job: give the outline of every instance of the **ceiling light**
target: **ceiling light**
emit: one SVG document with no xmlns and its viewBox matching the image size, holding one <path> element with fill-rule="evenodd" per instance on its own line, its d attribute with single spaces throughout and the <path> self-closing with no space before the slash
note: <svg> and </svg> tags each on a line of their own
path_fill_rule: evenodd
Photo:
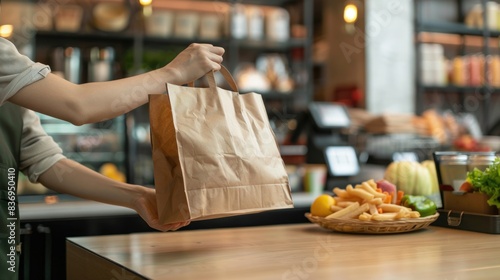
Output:
<svg viewBox="0 0 500 280">
<path fill-rule="evenodd" d="M 143 6 L 148 6 L 152 4 L 152 0 L 139 0 L 139 3 Z"/>
<path fill-rule="evenodd" d="M 353 23 L 357 20 L 358 12 L 357 6 L 353 4 L 349 4 L 345 6 L 344 11 L 344 21 L 347 23 Z"/>
<path fill-rule="evenodd" d="M 13 25 L 7 24 L 5 25 L 1 25 L 0 28 L 0 37 L 2 37 L 7 38 L 11 36 L 13 32 Z"/>
</svg>

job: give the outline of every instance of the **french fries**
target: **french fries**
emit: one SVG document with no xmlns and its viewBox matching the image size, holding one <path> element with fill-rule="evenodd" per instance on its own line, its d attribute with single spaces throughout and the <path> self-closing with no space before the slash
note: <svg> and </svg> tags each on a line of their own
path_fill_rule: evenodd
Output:
<svg viewBox="0 0 500 280">
<path fill-rule="evenodd" d="M 353 186 L 348 184 L 344 190 L 337 187 L 333 189 L 335 195 L 334 198 L 336 201 L 335 206 L 331 207 L 332 214 L 324 218 L 329 219 L 357 219 L 365 221 L 389 221 L 412 218 L 420 218 L 420 213 L 409 208 L 395 204 L 383 202 L 387 200 L 387 194 L 380 192 L 377 188 L 376 182 L 372 179 Z"/>
<path fill-rule="evenodd" d="M 341 217 L 344 219 L 349 219 L 358 218 L 360 214 L 367 212 L 365 211 L 369 211 L 369 204 L 367 203 L 365 203 L 361 205 L 356 209 L 351 212 L 346 214 L 343 216 Z"/>
<path fill-rule="evenodd" d="M 334 213 L 327 216 L 326 215 L 326 219 L 339 218 L 341 218 L 346 215 L 352 212 L 360 207 L 360 205 L 358 202 L 354 202 L 348 206 Z"/>
<path fill-rule="evenodd" d="M 412 211 L 412 209 L 410 208 L 405 207 L 400 205 L 383 203 L 378 206 L 380 208 L 385 212 L 393 212 L 408 211 Z"/>
<path fill-rule="evenodd" d="M 360 186 L 360 188 L 374 195 L 374 197 L 379 198 L 385 198 L 386 196 L 386 195 L 380 192 L 377 192 L 376 189 L 372 188 L 367 182 L 363 182 Z"/>
<path fill-rule="evenodd" d="M 334 190 L 333 191 L 336 196 L 340 198 L 351 198 L 351 195 L 348 194 L 346 190 L 338 188 L 334 188 Z"/>
<path fill-rule="evenodd" d="M 350 195 L 354 197 L 358 197 L 362 199 L 367 201 L 373 199 L 375 196 L 372 194 L 366 191 L 361 188 L 357 188 L 355 189 L 351 186 L 353 185 L 348 185 L 346 188 L 347 193 Z"/>
<path fill-rule="evenodd" d="M 376 205 L 371 203 L 369 203 L 369 209 L 370 215 L 376 215 L 380 214 Z"/>
</svg>

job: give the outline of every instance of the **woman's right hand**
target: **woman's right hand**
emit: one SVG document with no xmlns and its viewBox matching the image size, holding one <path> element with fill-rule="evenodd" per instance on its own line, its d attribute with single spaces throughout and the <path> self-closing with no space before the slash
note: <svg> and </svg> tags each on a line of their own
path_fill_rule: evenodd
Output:
<svg viewBox="0 0 500 280">
<path fill-rule="evenodd" d="M 160 231 L 174 231 L 182 227 L 189 225 L 190 221 L 186 221 L 177 223 L 169 224 L 161 224 L 159 221 L 157 204 L 156 199 L 155 190 L 148 188 L 139 186 L 138 189 L 142 194 L 134 198 L 134 202 L 132 207 L 149 226 Z"/>
<path fill-rule="evenodd" d="M 180 85 L 186 84 L 198 79 L 210 71 L 216 71 L 220 70 L 225 50 L 221 47 L 214 46 L 210 44 L 201 44 L 193 43 L 179 54 L 168 64 L 161 69 L 170 75 L 169 83 Z"/>
</svg>

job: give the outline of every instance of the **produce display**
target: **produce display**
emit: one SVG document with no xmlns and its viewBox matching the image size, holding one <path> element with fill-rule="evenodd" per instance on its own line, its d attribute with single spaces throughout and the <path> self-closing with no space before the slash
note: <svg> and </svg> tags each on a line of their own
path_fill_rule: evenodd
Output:
<svg viewBox="0 0 500 280">
<path fill-rule="evenodd" d="M 387 168 L 383 178 L 398 186 L 398 189 L 403 191 L 408 194 L 417 195 L 422 195 L 427 196 L 439 191 L 439 185 L 437 180 L 435 164 L 430 159 L 421 163 L 410 161 L 396 161 L 391 163 Z"/>
<path fill-rule="evenodd" d="M 461 191 L 468 192 L 478 192 L 486 194 L 489 198 L 487 202 L 491 206 L 496 206 L 500 209 L 500 158 L 497 157 L 491 165 L 483 171 L 476 168 L 471 171 L 467 173 L 467 177 L 465 181 L 460 188 Z"/>
<path fill-rule="evenodd" d="M 421 162 L 407 161 L 396 161 L 389 164 L 384 173 L 384 179 L 390 182 L 398 187 L 398 190 L 403 191 L 405 194 L 425 196 L 433 200 L 438 207 L 441 207 L 441 200 L 435 162 L 431 160 L 426 160 Z"/>
<path fill-rule="evenodd" d="M 310 211 L 312 216 L 321 217 L 325 219 L 358 219 L 356 220 L 379 222 L 412 219 L 429 216 L 436 214 L 437 210 L 436 204 L 430 199 L 421 195 L 414 195 L 406 194 L 395 185 L 387 180 L 383 179 L 377 181 L 370 179 L 354 186 L 348 184 L 344 190 L 337 187 L 333 189 L 333 195 L 323 194 L 317 197 L 311 205 Z"/>
<path fill-rule="evenodd" d="M 430 199 L 424 196 L 419 196 L 405 195 L 401 200 L 401 205 L 410 208 L 415 211 L 418 211 L 422 217 L 429 216 L 435 214 L 437 210 L 436 204 Z"/>
<path fill-rule="evenodd" d="M 466 134 L 467 135 L 462 135 L 453 140 L 453 145 L 454 149 L 458 151 L 471 152 L 478 152 L 491 151 L 491 147 L 487 145 L 485 145 L 475 138 L 473 136 Z"/>
</svg>

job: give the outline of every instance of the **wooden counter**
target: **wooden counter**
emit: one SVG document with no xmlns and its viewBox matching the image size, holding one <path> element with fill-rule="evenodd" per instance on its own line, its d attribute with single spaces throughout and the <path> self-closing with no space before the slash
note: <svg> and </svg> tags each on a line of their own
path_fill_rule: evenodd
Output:
<svg viewBox="0 0 500 280">
<path fill-rule="evenodd" d="M 22 197 L 19 204 L 21 220 L 26 221 L 62 219 L 88 218 L 93 217 L 114 216 L 137 215 L 134 210 L 124 207 L 106 204 L 103 203 L 75 198 L 62 199 L 59 203 L 49 204 L 45 203 L 42 195 L 34 202 L 25 202 Z M 308 208 L 317 196 L 309 193 L 301 192 L 294 192 L 292 195 L 294 206 L 295 208 L 306 207 Z M 61 196 L 70 197 L 66 195 Z"/>
<path fill-rule="evenodd" d="M 69 238 L 67 242 L 67 279 L 201 279 L 205 280 L 244 279 L 429 279 L 496 279 L 500 273 L 500 236 L 431 226 L 415 232 L 386 235 L 361 235 L 336 233 L 325 230 L 313 224 L 301 224 L 203 230 L 90 237 Z"/>
</svg>

